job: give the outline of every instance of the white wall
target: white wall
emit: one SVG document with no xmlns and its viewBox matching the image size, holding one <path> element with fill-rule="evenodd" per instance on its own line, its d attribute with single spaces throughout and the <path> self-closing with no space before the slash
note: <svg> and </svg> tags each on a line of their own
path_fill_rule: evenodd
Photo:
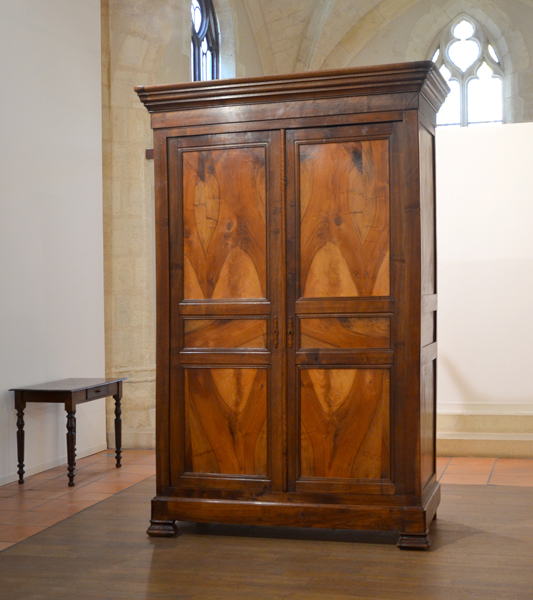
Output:
<svg viewBox="0 0 533 600">
<path fill-rule="evenodd" d="M 533 327 L 533 123 L 459 128 L 438 128 L 437 135 L 438 276 L 439 312 L 438 330 L 439 342 L 438 407 L 439 413 L 501 414 L 533 414 L 533 387 L 531 383 Z"/>
<path fill-rule="evenodd" d="M 0 42 L 2 97 L 0 118 L 0 484 L 16 479 L 16 416 L 9 388 L 69 377 L 104 377 L 104 348 L 102 198 L 101 89 L 100 0 L 0 0 Z M 66 462 L 66 418 L 62 405 L 29 404 L 26 410 L 26 474 Z M 105 414 L 104 399 L 78 406 L 78 457 L 105 448 Z"/>
</svg>

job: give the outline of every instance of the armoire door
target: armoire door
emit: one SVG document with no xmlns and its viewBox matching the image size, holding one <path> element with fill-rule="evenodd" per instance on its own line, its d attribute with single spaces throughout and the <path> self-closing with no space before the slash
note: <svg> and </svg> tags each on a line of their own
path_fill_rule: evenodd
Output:
<svg viewBox="0 0 533 600">
<path fill-rule="evenodd" d="M 391 451 L 391 394 L 393 305 L 391 297 L 391 259 L 390 140 L 393 127 L 390 123 L 373 125 L 332 127 L 287 131 L 287 234 L 288 268 L 287 313 L 289 337 L 288 374 L 288 482 L 290 491 L 375 494 L 393 494 Z"/>
<path fill-rule="evenodd" d="M 167 139 L 170 234 L 170 392 L 169 425 L 171 487 L 186 489 L 232 490 L 237 494 L 282 490 L 287 479 L 284 464 L 283 415 L 284 388 L 282 383 L 284 354 L 280 319 L 284 308 L 283 279 L 284 269 L 280 196 L 280 132 L 253 132 L 171 138 Z"/>
</svg>

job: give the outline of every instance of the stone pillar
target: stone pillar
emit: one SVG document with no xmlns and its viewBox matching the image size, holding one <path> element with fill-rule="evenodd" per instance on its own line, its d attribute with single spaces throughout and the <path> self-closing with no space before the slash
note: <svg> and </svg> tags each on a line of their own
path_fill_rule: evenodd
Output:
<svg viewBox="0 0 533 600">
<path fill-rule="evenodd" d="M 190 0 L 102 0 L 103 107 L 104 111 L 103 139 L 104 155 L 104 247 L 106 338 L 106 377 L 125 377 L 123 401 L 123 447 L 154 448 L 155 438 L 155 273 L 153 184 L 153 162 L 146 159 L 145 150 L 153 147 L 149 116 L 133 90 L 134 86 L 189 80 L 190 26 Z M 113 447 L 113 404 L 110 400 L 107 413 L 108 445 Z"/>
</svg>

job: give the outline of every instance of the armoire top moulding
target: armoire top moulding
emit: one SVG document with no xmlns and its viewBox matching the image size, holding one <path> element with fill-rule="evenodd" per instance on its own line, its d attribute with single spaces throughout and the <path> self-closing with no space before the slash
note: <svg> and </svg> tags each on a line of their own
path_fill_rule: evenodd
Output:
<svg viewBox="0 0 533 600">
<path fill-rule="evenodd" d="M 406 94 L 413 93 L 412 106 L 407 102 L 404 108 L 418 108 L 419 93 L 428 101 L 435 110 L 439 109 L 450 90 L 434 63 L 430 61 L 413 62 L 343 69 L 259 77 L 216 80 L 205 82 L 194 82 L 135 87 L 135 91 L 150 113 L 155 113 L 242 104 L 259 104 L 279 102 L 302 101 L 311 97 L 316 98 L 352 97 L 374 95 Z M 161 126 L 153 118 L 152 127 Z"/>
</svg>

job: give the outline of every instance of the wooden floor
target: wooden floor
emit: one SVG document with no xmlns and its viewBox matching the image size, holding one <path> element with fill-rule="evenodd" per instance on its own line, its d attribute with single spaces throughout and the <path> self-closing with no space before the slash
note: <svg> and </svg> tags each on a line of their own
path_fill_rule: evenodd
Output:
<svg viewBox="0 0 533 600">
<path fill-rule="evenodd" d="M 152 539 L 144 535 L 149 519 L 149 501 L 154 492 L 154 478 L 150 477 L 0 552 L 0 599 L 89 600 L 141 599 L 212 600 L 339 600 L 344 599 L 429 600 L 532 600 L 533 593 L 533 487 L 443 484 L 443 496 L 437 520 L 432 526 L 433 544 L 429 552 L 400 551 L 394 546 L 395 536 L 276 528 L 183 525 L 184 534 L 175 539 Z M 482 460 L 478 470 L 487 469 Z"/>
</svg>

